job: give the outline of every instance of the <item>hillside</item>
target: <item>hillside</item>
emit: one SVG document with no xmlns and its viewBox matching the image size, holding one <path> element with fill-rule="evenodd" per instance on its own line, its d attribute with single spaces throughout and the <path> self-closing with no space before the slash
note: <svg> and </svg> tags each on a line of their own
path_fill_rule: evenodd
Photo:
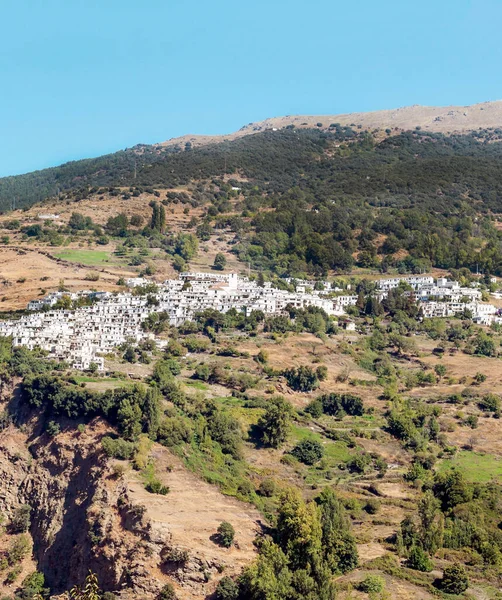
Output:
<svg viewBox="0 0 502 600">
<path fill-rule="evenodd" d="M 12 347 L 11 338 L 0 338 L 0 599 L 12 600 L 62 599 L 65 591 L 83 583 L 90 569 L 99 580 L 98 600 L 431 600 L 438 598 L 498 600 L 502 578 L 502 443 L 499 435 L 502 404 L 502 130 L 495 123 L 499 102 L 475 111 L 481 130 L 427 131 L 452 115 L 418 107 L 362 116 L 359 129 L 355 118 L 298 117 L 301 122 L 271 120 L 206 144 L 184 138 L 169 145 L 145 146 L 0 182 L 0 199 L 8 206 L 15 190 L 17 209 L 0 214 L 0 319 L 12 321 L 51 319 L 51 325 L 38 333 L 50 347 L 77 311 L 84 311 L 83 326 L 70 338 L 69 354 L 83 346 L 87 328 L 100 339 L 106 336 L 86 311 L 100 304 L 92 293 L 73 299 L 65 293 L 86 290 L 116 292 L 117 313 L 106 304 L 107 324 L 128 322 L 141 306 L 151 307 L 142 323 L 98 354 L 104 370 L 92 362 L 86 372 L 41 348 Z M 289 303 L 277 312 L 243 311 L 244 291 L 238 308 L 201 310 L 175 326 L 157 295 L 160 283 L 185 271 L 246 275 L 260 291 L 271 286 L 294 295 L 298 278 L 328 303 L 338 297 L 351 299 L 342 314 L 313 304 L 303 308 Z M 381 296 L 375 280 L 417 274 L 447 277 L 459 283 L 461 312 L 428 319 L 407 282 Z M 479 323 L 469 308 L 469 293 L 491 309 L 491 325 Z M 178 284 L 191 298 L 216 297 L 221 281 L 198 293 L 192 281 Z M 27 312 L 26 304 L 56 291 L 62 292 L 55 305 Z M 128 288 L 129 277 L 148 277 L 148 285 Z"/>
<path fill-rule="evenodd" d="M 500 133 L 493 134 L 502 125 L 502 102 L 492 102 L 468 107 L 455 107 L 439 108 L 416 106 L 388 111 L 329 116 L 300 116 L 273 118 L 259 123 L 250 124 L 233 134 L 225 136 L 186 136 L 151 146 L 141 145 L 97 158 L 70 162 L 61 166 L 13 177 L 0 178 L 0 211 L 25 207 L 50 197 L 78 190 L 85 193 L 99 186 L 117 187 L 135 185 L 151 187 L 168 187 L 207 177 L 221 176 L 226 173 L 243 173 L 247 176 L 271 179 L 284 172 L 295 171 L 321 156 L 326 158 L 325 139 L 344 143 L 371 134 L 375 142 L 379 143 L 387 137 L 418 128 L 422 131 L 463 140 L 469 138 L 469 132 L 491 132 L 487 141 L 497 140 Z M 457 146 L 454 153 L 470 155 L 470 148 L 461 148 Z M 336 156 L 329 156 L 336 171 L 340 168 Z M 277 163 L 277 156 L 281 156 L 282 165 Z"/>
<path fill-rule="evenodd" d="M 359 126 L 367 130 L 383 130 L 388 129 L 410 130 L 420 127 L 426 131 L 444 133 L 463 133 L 477 129 L 496 128 L 502 125 L 502 101 L 492 101 L 468 106 L 433 107 L 416 105 L 394 109 L 362 113 L 354 113 L 330 115 L 290 115 L 282 117 L 274 117 L 246 125 L 236 132 L 229 134 L 217 136 L 199 135 L 186 135 L 168 140 L 159 145 L 168 147 L 179 145 L 183 147 L 187 141 L 194 146 L 206 145 L 222 141 L 228 141 L 269 129 L 280 129 L 293 125 L 300 128 L 310 128 L 319 127 L 325 129 L 332 123 L 339 123 L 344 126 Z"/>
</svg>

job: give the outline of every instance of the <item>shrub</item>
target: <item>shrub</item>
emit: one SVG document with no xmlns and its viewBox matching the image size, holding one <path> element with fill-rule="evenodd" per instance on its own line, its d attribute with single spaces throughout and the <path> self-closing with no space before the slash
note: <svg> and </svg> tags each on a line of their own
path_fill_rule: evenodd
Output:
<svg viewBox="0 0 502 600">
<path fill-rule="evenodd" d="M 18 596 L 19 600 L 30 600 L 36 596 L 37 594 L 41 595 L 45 592 L 44 587 L 45 581 L 44 574 L 36 571 L 25 577 L 22 583 L 22 587 L 20 592 Z M 104 596 L 102 600 L 105 600 Z"/>
<path fill-rule="evenodd" d="M 469 587 L 469 580 L 464 567 L 458 564 L 454 564 L 444 569 L 443 576 L 440 582 L 441 589 L 445 592 L 451 594 L 461 594 Z"/>
<path fill-rule="evenodd" d="M 20 564 L 6 574 L 5 583 L 9 584 L 10 585 L 16 581 L 22 570 L 22 568 Z"/>
<path fill-rule="evenodd" d="M 373 515 L 377 513 L 380 509 L 380 503 L 378 500 L 374 499 L 370 499 L 365 503 L 364 508 L 364 510 L 369 514 Z"/>
<path fill-rule="evenodd" d="M 171 489 L 167 486 L 163 485 L 160 481 L 156 479 L 152 479 L 152 480 L 148 482 L 145 486 L 145 490 L 153 494 L 167 495 Z"/>
<path fill-rule="evenodd" d="M 423 572 L 431 572 L 434 566 L 432 562 L 425 551 L 421 548 L 417 546 L 413 546 L 410 551 L 409 556 L 407 562 L 407 567 Z"/>
<path fill-rule="evenodd" d="M 128 460 L 132 458 L 136 449 L 136 444 L 128 441 L 122 438 L 117 438 L 115 439 L 109 436 L 105 436 L 102 440 L 102 447 L 107 456 L 121 460 Z"/>
<path fill-rule="evenodd" d="M 237 584 L 229 577 L 225 576 L 219 582 L 215 592 L 215 600 L 236 600 L 239 596 L 239 588 Z"/>
<path fill-rule="evenodd" d="M 53 437 L 60 433 L 60 426 L 56 421 L 52 420 L 46 424 L 45 430 L 50 437 Z"/>
<path fill-rule="evenodd" d="M 87 281 L 97 282 L 100 278 L 100 274 L 99 273 L 94 271 L 95 272 L 90 272 L 86 274 L 85 279 Z"/>
<path fill-rule="evenodd" d="M 30 522 L 31 508 L 28 504 L 25 504 L 15 509 L 13 515 L 11 519 L 9 528 L 11 533 L 23 533 L 27 532 L 30 526 Z"/>
<path fill-rule="evenodd" d="M 384 591 L 385 583 L 382 577 L 375 575 L 369 575 L 363 580 L 358 584 L 358 589 L 363 592 L 369 594 L 380 593 Z"/>
<path fill-rule="evenodd" d="M 258 491 L 259 495 L 266 497 L 272 497 L 276 490 L 276 484 L 274 480 L 270 478 L 267 478 L 262 481 L 259 486 Z"/>
<path fill-rule="evenodd" d="M 307 366 L 299 366 L 301 367 L 287 369 L 282 373 L 286 379 L 288 384 L 293 390 L 301 392 L 309 392 L 319 387 L 319 381 L 317 373 L 311 368 Z"/>
<path fill-rule="evenodd" d="M 13 540 L 10 545 L 7 551 L 7 562 L 9 566 L 13 566 L 18 563 L 22 561 L 23 559 L 28 553 L 30 549 L 30 542 L 28 536 L 23 534 Z"/>
<path fill-rule="evenodd" d="M 217 530 L 218 540 L 219 544 L 227 548 L 231 547 L 233 543 L 235 535 L 235 531 L 233 527 L 229 522 L 223 521 L 219 526 Z"/>
<path fill-rule="evenodd" d="M 168 583 L 162 588 L 162 589 L 157 597 L 157 600 L 177 600 L 177 596 L 174 588 L 172 584 Z"/>
<path fill-rule="evenodd" d="M 312 465 L 319 461 L 324 456 L 324 449 L 321 443 L 316 440 L 305 439 L 301 441 L 292 449 L 291 454 L 301 462 L 307 465 Z"/>
</svg>

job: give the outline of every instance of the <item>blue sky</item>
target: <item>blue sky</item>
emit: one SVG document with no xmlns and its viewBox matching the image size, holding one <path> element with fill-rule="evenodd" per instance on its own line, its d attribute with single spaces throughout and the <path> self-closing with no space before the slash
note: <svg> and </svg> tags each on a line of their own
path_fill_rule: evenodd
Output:
<svg viewBox="0 0 502 600">
<path fill-rule="evenodd" d="M 187 133 L 228 133 L 247 123 L 285 114 L 326 114 L 383 109 L 413 104 L 443 105 L 466 104 L 502 98 L 500 26 L 502 22 L 501 0 L 308 0 L 257 0 L 245 2 L 220 0 L 0 0 L 0 176 L 30 171 L 82 157 L 95 156 L 139 143 L 151 143 Z"/>
</svg>

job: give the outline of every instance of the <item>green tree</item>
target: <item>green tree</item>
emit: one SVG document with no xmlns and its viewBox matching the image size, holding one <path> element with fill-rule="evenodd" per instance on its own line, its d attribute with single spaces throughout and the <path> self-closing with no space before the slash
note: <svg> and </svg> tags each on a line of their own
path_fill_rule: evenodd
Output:
<svg viewBox="0 0 502 600">
<path fill-rule="evenodd" d="M 420 537 L 421 543 L 425 551 L 433 555 L 443 545 L 444 525 L 444 518 L 440 511 L 440 502 L 429 489 L 420 500 L 418 506 L 418 513 L 420 520 Z"/>
<path fill-rule="evenodd" d="M 224 270 L 225 267 L 227 262 L 226 256 L 222 253 L 217 253 L 214 260 L 214 264 L 213 265 L 216 270 Z"/>
<path fill-rule="evenodd" d="M 266 410 L 264 414 L 259 420 L 257 425 L 262 442 L 266 445 L 274 448 L 278 448 L 284 444 L 288 436 L 290 430 L 293 410 L 290 403 L 281 396 L 277 396 L 270 399 Z"/>
<path fill-rule="evenodd" d="M 302 440 L 291 450 L 291 454 L 297 458 L 300 461 L 308 465 L 312 465 L 319 461 L 324 456 L 324 449 L 321 443 L 316 439 L 306 439 Z"/>
<path fill-rule="evenodd" d="M 221 545 L 227 548 L 231 547 L 233 544 L 235 536 L 235 530 L 233 526 L 227 521 L 222 521 L 219 526 L 217 530 L 218 540 Z"/>
<path fill-rule="evenodd" d="M 237 600 L 239 596 L 239 586 L 229 577 L 225 575 L 219 582 L 215 592 L 215 600 Z"/>
<path fill-rule="evenodd" d="M 322 532 L 322 544 L 323 556 L 326 564 L 332 573 L 345 573 L 357 567 L 358 561 L 358 555 L 356 542 L 354 537 L 351 532 L 349 519 L 343 506 L 332 489 L 326 487 L 316 499 L 316 501 L 320 508 L 320 513 Z"/>
<path fill-rule="evenodd" d="M 269 539 L 265 538 L 262 542 L 259 548 L 259 554 L 257 560 L 245 569 L 240 580 L 240 587 L 241 597 L 247 600 L 285 600 L 292 597 L 292 574 L 288 565 L 288 560 L 282 549 L 275 543 Z"/>
<path fill-rule="evenodd" d="M 412 569 L 424 572 L 431 572 L 434 566 L 432 562 L 425 551 L 421 548 L 417 546 L 413 546 L 410 551 L 407 562 L 407 566 Z"/>
<path fill-rule="evenodd" d="M 472 487 L 466 480 L 462 472 L 457 469 L 452 469 L 441 473 L 437 473 L 435 477 L 435 482 L 433 488 L 434 495 L 438 498 L 441 503 L 443 510 L 448 510 L 453 508 L 457 505 L 472 500 L 473 492 Z"/>
<path fill-rule="evenodd" d="M 301 496 L 298 490 L 290 488 L 280 495 L 276 530 L 278 543 L 287 555 L 291 566 L 295 569 L 305 568 L 315 559 L 321 557 L 322 533 L 319 507 L 313 502 L 305 502 Z"/>
<path fill-rule="evenodd" d="M 463 566 L 459 564 L 455 564 L 445 568 L 443 574 L 440 584 L 443 591 L 449 594 L 460 594 L 467 590 L 469 583 L 467 574 Z"/>
</svg>

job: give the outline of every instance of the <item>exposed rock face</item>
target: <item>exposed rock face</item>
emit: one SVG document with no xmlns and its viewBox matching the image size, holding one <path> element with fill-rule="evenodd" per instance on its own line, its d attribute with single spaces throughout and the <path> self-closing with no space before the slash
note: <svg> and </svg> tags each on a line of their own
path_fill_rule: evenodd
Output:
<svg viewBox="0 0 502 600">
<path fill-rule="evenodd" d="M 255 550 L 252 541 L 258 526 L 259 514 L 249 506 L 223 496 L 213 487 L 200 481 L 191 474 L 165 449 L 157 448 L 156 452 L 162 478 L 172 489 L 167 497 L 147 494 L 133 471 L 117 478 L 112 475 L 109 462 L 101 451 L 101 439 L 109 430 L 104 423 L 96 419 L 82 433 L 72 428 L 51 438 L 46 434 L 32 438 L 11 426 L 0 433 L 0 510 L 9 517 L 18 505 L 29 504 L 32 508 L 30 532 L 33 540 L 33 554 L 37 569 L 45 574 L 47 583 L 55 596 L 83 582 L 90 569 L 96 573 L 104 591 L 112 591 L 122 600 L 153 600 L 166 582 L 173 582 L 180 600 L 205 598 L 213 591 L 223 570 L 228 574 L 235 574 L 253 558 Z M 237 527 L 239 547 L 224 549 L 210 541 L 218 523 L 229 517 Z M 169 462 L 169 471 L 164 467 Z"/>
</svg>

